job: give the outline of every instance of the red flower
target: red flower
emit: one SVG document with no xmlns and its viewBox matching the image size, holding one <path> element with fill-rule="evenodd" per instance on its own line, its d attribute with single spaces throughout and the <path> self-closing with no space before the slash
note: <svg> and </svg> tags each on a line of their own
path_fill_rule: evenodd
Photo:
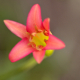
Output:
<svg viewBox="0 0 80 80">
<path fill-rule="evenodd" d="M 41 63 L 42 59 L 43 60 L 45 53 L 46 50 L 54 50 L 61 49 L 65 47 L 65 44 L 59 39 L 51 34 L 49 26 L 49 23 L 50 19 L 48 18 L 46 18 L 42 23 L 41 12 L 39 4 L 35 4 L 31 9 L 28 15 L 26 26 L 17 22 L 9 20 L 4 20 L 4 22 L 8 29 L 10 30 L 16 35 L 22 39 L 21 41 L 17 43 L 13 49 L 11 51 L 9 55 L 9 58 L 11 62 L 14 62 L 19 60 L 23 58 L 33 52 L 33 55 L 35 59 L 38 63 Z"/>
</svg>

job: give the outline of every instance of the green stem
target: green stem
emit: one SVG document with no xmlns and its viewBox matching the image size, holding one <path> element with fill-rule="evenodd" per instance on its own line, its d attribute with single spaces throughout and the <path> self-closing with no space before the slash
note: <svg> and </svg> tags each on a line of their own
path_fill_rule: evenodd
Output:
<svg viewBox="0 0 80 80">
<path fill-rule="evenodd" d="M 23 64 L 15 69 L 11 71 L 10 71 L 7 73 L 0 75 L 0 80 L 6 80 L 11 77 L 16 75 L 26 70 L 27 71 L 34 67 L 37 63 L 34 59 L 33 57 L 27 61 Z"/>
</svg>

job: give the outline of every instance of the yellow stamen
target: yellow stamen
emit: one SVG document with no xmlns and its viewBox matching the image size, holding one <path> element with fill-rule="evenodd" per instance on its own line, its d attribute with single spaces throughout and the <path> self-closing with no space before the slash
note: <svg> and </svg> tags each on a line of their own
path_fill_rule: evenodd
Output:
<svg viewBox="0 0 80 80">
<path fill-rule="evenodd" d="M 40 46 L 41 44 L 44 48 L 46 45 L 45 40 L 48 40 L 49 37 L 43 34 L 45 33 L 42 32 L 40 33 L 36 33 L 35 36 L 34 35 L 31 42 L 34 42 L 36 45 L 36 47 Z"/>
</svg>

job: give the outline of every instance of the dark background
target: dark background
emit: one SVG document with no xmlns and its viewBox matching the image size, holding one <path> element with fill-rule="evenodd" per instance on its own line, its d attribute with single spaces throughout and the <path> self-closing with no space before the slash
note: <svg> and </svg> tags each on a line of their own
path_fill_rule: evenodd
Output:
<svg viewBox="0 0 80 80">
<path fill-rule="evenodd" d="M 20 41 L 20 38 L 19 38 L 9 31 L 5 25 L 4 26 L 3 20 L 5 19 L 9 19 L 14 21 L 19 22 L 25 25 L 26 23 L 27 16 L 30 9 L 34 4 L 38 3 L 41 7 L 42 14 L 42 18 L 43 20 L 48 17 L 50 18 L 50 29 L 53 34 L 54 35 L 61 39 L 61 40 L 65 42 L 66 46 L 66 48 L 61 50 L 56 50 L 52 56 L 44 60 L 43 61 L 42 63 L 34 67 L 34 68 L 27 72 L 26 71 L 10 78 L 7 80 L 80 80 L 80 0 L 0 0 L 0 74 L 5 73 L 15 68 L 19 65 L 26 61 L 26 60 L 32 56 L 33 55 L 30 55 L 19 61 L 14 63 L 11 63 L 8 58 L 8 55 L 10 51 L 17 42 Z"/>
</svg>

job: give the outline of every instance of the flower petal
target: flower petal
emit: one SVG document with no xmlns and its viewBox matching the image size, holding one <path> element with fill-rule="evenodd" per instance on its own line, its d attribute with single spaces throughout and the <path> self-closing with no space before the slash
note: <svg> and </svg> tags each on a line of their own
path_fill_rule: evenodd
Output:
<svg viewBox="0 0 80 80">
<path fill-rule="evenodd" d="M 49 33 L 50 23 L 49 25 L 50 19 L 51 18 L 47 18 L 43 21 L 43 25 L 47 32 L 48 31 Z"/>
<path fill-rule="evenodd" d="M 45 50 L 41 50 L 43 51 L 34 51 L 33 54 L 34 57 L 37 62 L 37 63 L 41 63 L 41 62 L 43 59 L 45 54 Z"/>
<path fill-rule="evenodd" d="M 14 62 L 19 60 L 23 58 L 35 50 L 31 47 L 29 45 L 28 47 L 28 42 L 27 38 L 25 38 L 22 40 L 14 46 L 14 47 L 11 51 L 9 55 L 9 58 L 11 62 Z"/>
<path fill-rule="evenodd" d="M 28 15 L 27 22 L 27 31 L 31 33 L 34 32 L 36 32 L 37 29 L 41 29 L 42 25 L 41 10 L 39 4 L 35 4 L 35 6 L 34 4 L 30 11 Z"/>
<path fill-rule="evenodd" d="M 53 49 L 53 50 L 57 49 L 61 49 L 65 47 L 64 41 L 63 43 L 61 40 L 54 36 L 50 34 L 49 36 L 49 40 L 47 41 L 46 42 L 47 45 L 44 47 L 45 50 L 49 49 Z"/>
<path fill-rule="evenodd" d="M 26 34 L 27 30 L 26 32 L 26 26 L 17 22 L 10 20 L 4 20 L 4 22 L 8 29 L 16 35 L 21 38 L 27 37 L 27 32 Z"/>
</svg>

